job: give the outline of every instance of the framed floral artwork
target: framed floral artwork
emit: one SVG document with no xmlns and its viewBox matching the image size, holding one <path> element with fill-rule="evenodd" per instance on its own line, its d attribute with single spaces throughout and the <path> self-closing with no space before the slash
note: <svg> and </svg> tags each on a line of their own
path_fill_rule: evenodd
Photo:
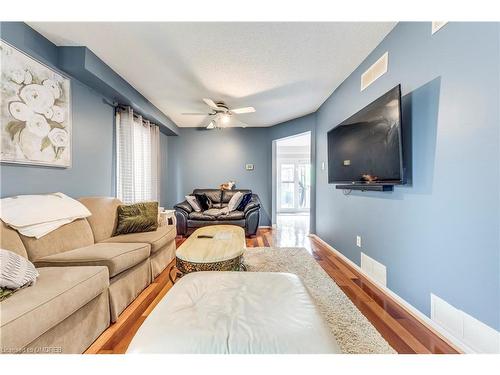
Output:
<svg viewBox="0 0 500 375">
<path fill-rule="evenodd" d="M 14 163 L 60 167 L 71 167 L 71 94 L 70 79 L 5 42 L 0 40 L 0 63 L 1 67 L 0 98 L 0 134 L 1 138 L 0 161 L 7 163 Z"/>
</svg>

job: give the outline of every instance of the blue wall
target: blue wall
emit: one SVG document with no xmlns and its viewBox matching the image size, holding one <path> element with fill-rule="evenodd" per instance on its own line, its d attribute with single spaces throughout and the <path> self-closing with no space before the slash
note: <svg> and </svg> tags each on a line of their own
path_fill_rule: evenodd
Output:
<svg viewBox="0 0 500 375">
<path fill-rule="evenodd" d="M 228 128 L 220 131 L 194 128 L 180 128 L 178 137 L 168 137 L 168 175 L 171 181 L 167 185 L 167 198 L 166 205 L 170 207 L 183 200 L 185 195 L 189 193 L 195 188 L 217 188 L 220 184 L 229 180 L 235 180 L 238 188 L 250 189 L 260 197 L 263 207 L 260 225 L 270 225 L 271 189 L 269 176 L 271 172 L 271 149 L 268 128 Z M 252 163 L 256 168 L 252 171 L 247 171 L 244 165 L 248 163 Z"/>
<path fill-rule="evenodd" d="M 498 330 L 500 305 L 500 237 L 500 201 L 499 65 L 499 23 L 449 23 L 432 37 L 430 23 L 400 23 L 350 76 L 335 91 L 317 112 L 317 202 L 316 229 L 319 236 L 356 263 L 360 265 L 360 249 L 355 246 L 355 235 L 362 235 L 363 252 L 387 266 L 389 288 L 426 314 L 430 314 L 430 293 L 434 293 L 464 311 Z M 320 169 L 320 163 L 327 161 L 326 132 L 398 83 L 402 85 L 404 121 L 411 127 L 412 149 L 412 181 L 410 185 L 396 188 L 392 193 L 353 193 L 347 197 L 327 183 L 327 172 Z M 364 91 L 360 93 L 360 75 L 385 52 L 389 50 L 389 71 Z"/>
<path fill-rule="evenodd" d="M 0 164 L 0 175 L 1 179 L 0 196 L 3 197 L 20 194 L 30 194 L 60 191 L 74 197 L 95 195 L 104 196 L 115 195 L 114 132 L 114 109 L 108 103 L 118 100 L 122 103 L 127 97 L 116 98 L 107 94 L 113 93 L 110 87 L 119 86 L 129 98 L 124 104 L 131 104 L 145 109 L 147 115 L 152 118 L 159 118 L 166 125 L 162 130 L 174 135 L 178 128 L 165 116 L 159 113 L 157 109 L 120 77 L 95 56 L 92 60 L 95 69 L 99 68 L 100 78 L 108 82 L 106 93 L 103 85 L 95 85 L 91 88 L 77 79 L 71 73 L 63 72 L 71 77 L 72 97 L 72 168 L 57 168 L 21 165 Z M 76 53 L 72 56 L 69 51 L 90 53 L 87 49 L 67 49 L 58 47 L 22 22 L 0 22 L 0 37 L 4 40 L 56 70 L 61 68 L 61 61 L 65 67 L 72 67 L 69 57 L 73 56 L 75 64 L 81 62 Z M 162 133 L 161 152 L 165 155 L 166 136 Z M 166 177 L 162 173 L 162 182 Z M 67 57 L 62 60 L 61 55 Z M 103 91 L 96 90 L 103 87 Z"/>
<path fill-rule="evenodd" d="M 4 164 L 0 164 L 1 188 L 0 192 L 2 197 L 20 194 L 41 193 L 60 191 L 75 197 L 86 195 L 99 195 L 108 196 L 114 193 L 113 133 L 114 125 L 114 109 L 104 102 L 105 97 L 75 79 L 71 79 L 72 95 L 72 168 L 58 168 Z M 0 27 L 1 38 L 23 51 L 53 68 L 58 69 L 58 54 L 56 46 L 29 27 L 23 23 L 9 23 L 1 22 Z"/>
<path fill-rule="evenodd" d="M 312 144 L 313 161 L 314 159 L 314 137 L 315 115 L 311 114 L 269 128 L 229 128 L 219 131 L 194 128 L 180 128 L 178 137 L 168 137 L 166 161 L 162 162 L 167 166 L 166 179 L 164 183 L 166 200 L 161 202 L 166 206 L 170 207 L 183 200 L 185 195 L 189 193 L 195 188 L 216 188 L 223 182 L 230 180 L 236 180 L 237 187 L 251 189 L 260 197 L 263 207 L 260 225 L 270 225 L 272 212 L 272 140 L 311 131 L 313 135 Z M 244 170 L 247 163 L 255 164 L 255 169 L 251 171 Z M 312 189 L 312 207 L 310 211 L 314 212 L 314 189 Z"/>
</svg>

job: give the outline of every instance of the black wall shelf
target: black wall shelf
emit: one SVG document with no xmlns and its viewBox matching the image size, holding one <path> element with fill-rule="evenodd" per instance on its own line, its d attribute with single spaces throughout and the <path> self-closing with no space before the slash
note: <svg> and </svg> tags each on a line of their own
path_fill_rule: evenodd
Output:
<svg viewBox="0 0 500 375">
<path fill-rule="evenodd" d="M 347 184 L 343 185 L 336 185 L 336 189 L 347 190 L 373 191 L 382 191 L 386 192 L 389 191 L 393 191 L 394 187 L 394 185 L 388 184 Z"/>
</svg>

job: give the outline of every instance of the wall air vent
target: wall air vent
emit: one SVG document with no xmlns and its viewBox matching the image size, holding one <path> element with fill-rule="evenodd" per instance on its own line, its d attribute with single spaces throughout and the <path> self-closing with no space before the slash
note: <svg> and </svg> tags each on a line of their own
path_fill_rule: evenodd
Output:
<svg viewBox="0 0 500 375">
<path fill-rule="evenodd" d="M 456 308 L 431 292 L 431 319 L 454 337 L 474 352 L 481 353 L 491 353 L 500 354 L 500 332 L 478 320 L 461 310 Z"/>
<path fill-rule="evenodd" d="M 436 33 L 438 31 L 444 26 L 446 25 L 448 21 L 433 21 L 432 24 L 432 28 L 431 30 L 432 34 Z"/>
<path fill-rule="evenodd" d="M 374 82 L 380 77 L 387 72 L 388 66 L 388 52 L 385 52 L 381 57 L 362 74 L 361 79 L 361 92 Z"/>
<path fill-rule="evenodd" d="M 385 266 L 379 262 L 372 258 L 366 255 L 365 253 L 361 252 L 361 268 L 366 274 L 379 283 L 384 286 L 387 286 L 387 271 Z"/>
</svg>

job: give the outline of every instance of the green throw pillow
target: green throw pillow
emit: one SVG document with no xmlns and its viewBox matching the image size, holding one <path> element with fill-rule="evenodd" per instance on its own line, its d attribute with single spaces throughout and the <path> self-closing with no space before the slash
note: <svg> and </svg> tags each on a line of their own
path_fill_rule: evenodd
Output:
<svg viewBox="0 0 500 375">
<path fill-rule="evenodd" d="M 3 288 L 0 287 L 0 302 L 2 301 L 13 294 L 15 291 L 15 290 Z"/>
<path fill-rule="evenodd" d="M 128 205 L 120 205 L 117 210 L 118 222 L 114 235 L 154 231 L 158 228 L 158 202 L 144 202 Z"/>
</svg>

